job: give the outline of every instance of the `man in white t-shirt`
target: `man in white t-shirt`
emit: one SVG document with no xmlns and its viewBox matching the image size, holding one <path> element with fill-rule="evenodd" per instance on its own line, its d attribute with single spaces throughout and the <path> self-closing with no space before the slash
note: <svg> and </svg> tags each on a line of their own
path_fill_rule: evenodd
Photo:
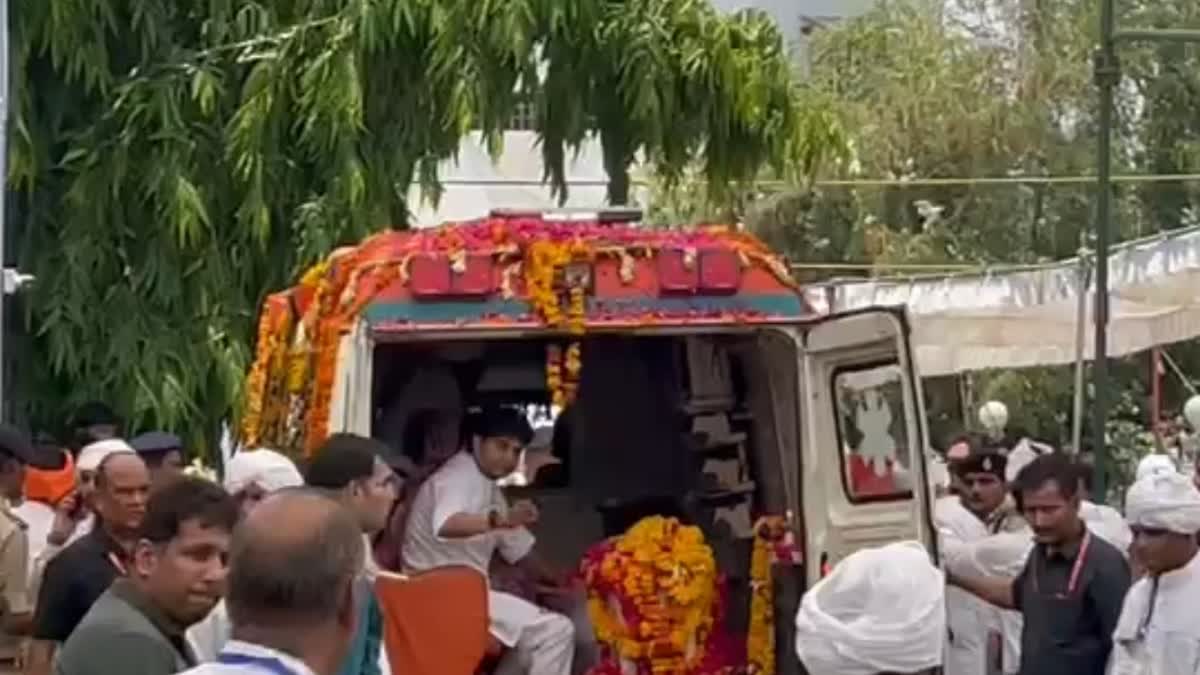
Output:
<svg viewBox="0 0 1200 675">
<path fill-rule="evenodd" d="M 402 552 L 404 569 L 414 573 L 450 566 L 467 566 L 487 577 L 492 555 L 498 553 L 511 564 L 530 564 L 535 539 L 526 527 L 536 522 L 539 513 L 532 502 L 521 501 L 509 508 L 497 481 L 516 469 L 523 448 L 533 437 L 531 426 L 519 409 L 495 408 L 477 416 L 469 450 L 454 455 L 421 486 L 412 504 Z M 508 649 L 498 668 L 498 673 L 527 673 L 531 675 L 567 675 L 571 672 L 574 644 L 574 626 L 566 616 L 545 610 L 516 596 L 494 590 L 489 592 L 489 633 Z M 542 570 L 535 570 L 547 586 L 557 582 Z"/>
</svg>

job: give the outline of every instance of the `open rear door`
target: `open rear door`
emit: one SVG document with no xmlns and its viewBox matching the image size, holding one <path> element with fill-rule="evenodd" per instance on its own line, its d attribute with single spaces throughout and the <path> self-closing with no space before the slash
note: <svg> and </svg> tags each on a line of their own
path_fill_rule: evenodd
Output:
<svg viewBox="0 0 1200 675">
<path fill-rule="evenodd" d="M 830 316 L 797 327 L 800 367 L 802 462 L 801 498 L 806 531 L 806 565 L 809 584 L 815 583 L 825 568 L 858 549 L 904 540 L 922 541 L 936 556 L 926 464 L 927 438 L 920 382 L 913 366 L 906 315 L 902 308 L 872 308 Z"/>
</svg>

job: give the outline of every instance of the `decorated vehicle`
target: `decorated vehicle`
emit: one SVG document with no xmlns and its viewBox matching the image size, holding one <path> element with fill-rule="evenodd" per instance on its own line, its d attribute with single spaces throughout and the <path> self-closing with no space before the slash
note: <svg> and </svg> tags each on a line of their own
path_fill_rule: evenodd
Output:
<svg viewBox="0 0 1200 675">
<path fill-rule="evenodd" d="M 899 308 L 874 308 L 841 315 L 818 315 L 807 306 L 784 261 L 753 236 L 734 227 L 649 228 L 635 211 L 587 212 L 496 212 L 480 220 L 429 229 L 381 233 L 336 252 L 306 273 L 296 287 L 269 296 L 264 303 L 241 429 L 243 447 L 270 446 L 304 457 L 336 430 L 382 438 L 410 464 L 427 464 L 460 446 L 456 424 L 473 405 L 506 404 L 542 407 L 555 419 L 547 446 L 559 465 L 511 490 L 536 499 L 542 515 L 533 532 L 550 560 L 580 571 L 591 595 L 588 612 L 606 657 L 600 672 L 798 672 L 791 626 L 800 594 L 830 566 L 858 548 L 905 539 L 932 544 L 920 384 L 913 370 L 906 316 Z"/>
</svg>

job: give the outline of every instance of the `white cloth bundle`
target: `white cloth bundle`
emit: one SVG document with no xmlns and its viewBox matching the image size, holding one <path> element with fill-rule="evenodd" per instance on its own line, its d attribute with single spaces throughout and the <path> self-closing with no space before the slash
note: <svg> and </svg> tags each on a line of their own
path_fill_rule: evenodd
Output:
<svg viewBox="0 0 1200 675">
<path fill-rule="evenodd" d="M 1115 509 L 1106 505 L 1099 505 L 1084 499 L 1080 504 L 1079 515 L 1091 532 L 1112 545 L 1126 555 L 1133 540 L 1132 533 L 1123 516 Z"/>
<path fill-rule="evenodd" d="M 1054 452 L 1054 447 L 1023 437 L 1008 454 L 1005 474 L 1006 482 L 1013 483 L 1020 471 L 1034 461 L 1037 457 Z"/>
<path fill-rule="evenodd" d="M 1200 531 L 1200 494 L 1189 476 L 1175 472 L 1152 474 L 1138 480 L 1128 490 L 1126 501 L 1126 517 L 1131 526 L 1160 529 L 1181 534 L 1194 534 Z"/>
<path fill-rule="evenodd" d="M 861 550 L 846 558 L 804 596 L 796 620 L 796 648 L 799 659 L 810 673 L 848 675 L 875 675 L 881 672 L 916 672 L 941 665 L 946 637 L 945 586 L 943 574 L 931 562 L 928 552 L 918 542 L 903 542 L 878 548 Z"/>
<path fill-rule="evenodd" d="M 1169 456 L 1161 454 L 1149 454 L 1141 459 L 1136 469 L 1135 480 L 1140 480 L 1150 475 L 1178 473 L 1176 466 Z"/>
<path fill-rule="evenodd" d="M 305 483 L 295 464 L 285 456 L 273 450 L 262 448 L 235 453 L 225 468 L 224 488 L 232 495 L 240 492 L 255 483 L 266 492 L 274 492 L 282 489 L 301 486 Z"/>
</svg>

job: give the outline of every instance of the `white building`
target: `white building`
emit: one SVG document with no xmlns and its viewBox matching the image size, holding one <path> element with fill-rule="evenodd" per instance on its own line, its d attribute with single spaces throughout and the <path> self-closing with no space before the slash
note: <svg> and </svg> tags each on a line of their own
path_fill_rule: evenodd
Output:
<svg viewBox="0 0 1200 675">
<path fill-rule="evenodd" d="M 421 227 L 446 222 L 480 217 L 497 208 L 551 208 L 558 206 L 548 186 L 542 184 L 543 167 L 535 133 L 529 115 L 514 116 L 513 129 L 505 134 L 503 154 L 493 162 L 479 136 L 475 134 L 461 144 L 458 159 L 446 162 L 440 170 L 445 190 L 438 206 L 420 202 L 416 188 L 410 192 L 414 225 Z M 795 51 L 799 64 L 804 62 L 804 37 L 808 28 L 862 12 L 871 4 L 872 0 L 711 0 L 718 9 L 731 11 L 757 7 L 776 19 L 785 38 Z M 569 189 L 567 207 L 594 208 L 605 206 L 607 178 L 598 141 L 586 143 L 567 169 Z"/>
</svg>

